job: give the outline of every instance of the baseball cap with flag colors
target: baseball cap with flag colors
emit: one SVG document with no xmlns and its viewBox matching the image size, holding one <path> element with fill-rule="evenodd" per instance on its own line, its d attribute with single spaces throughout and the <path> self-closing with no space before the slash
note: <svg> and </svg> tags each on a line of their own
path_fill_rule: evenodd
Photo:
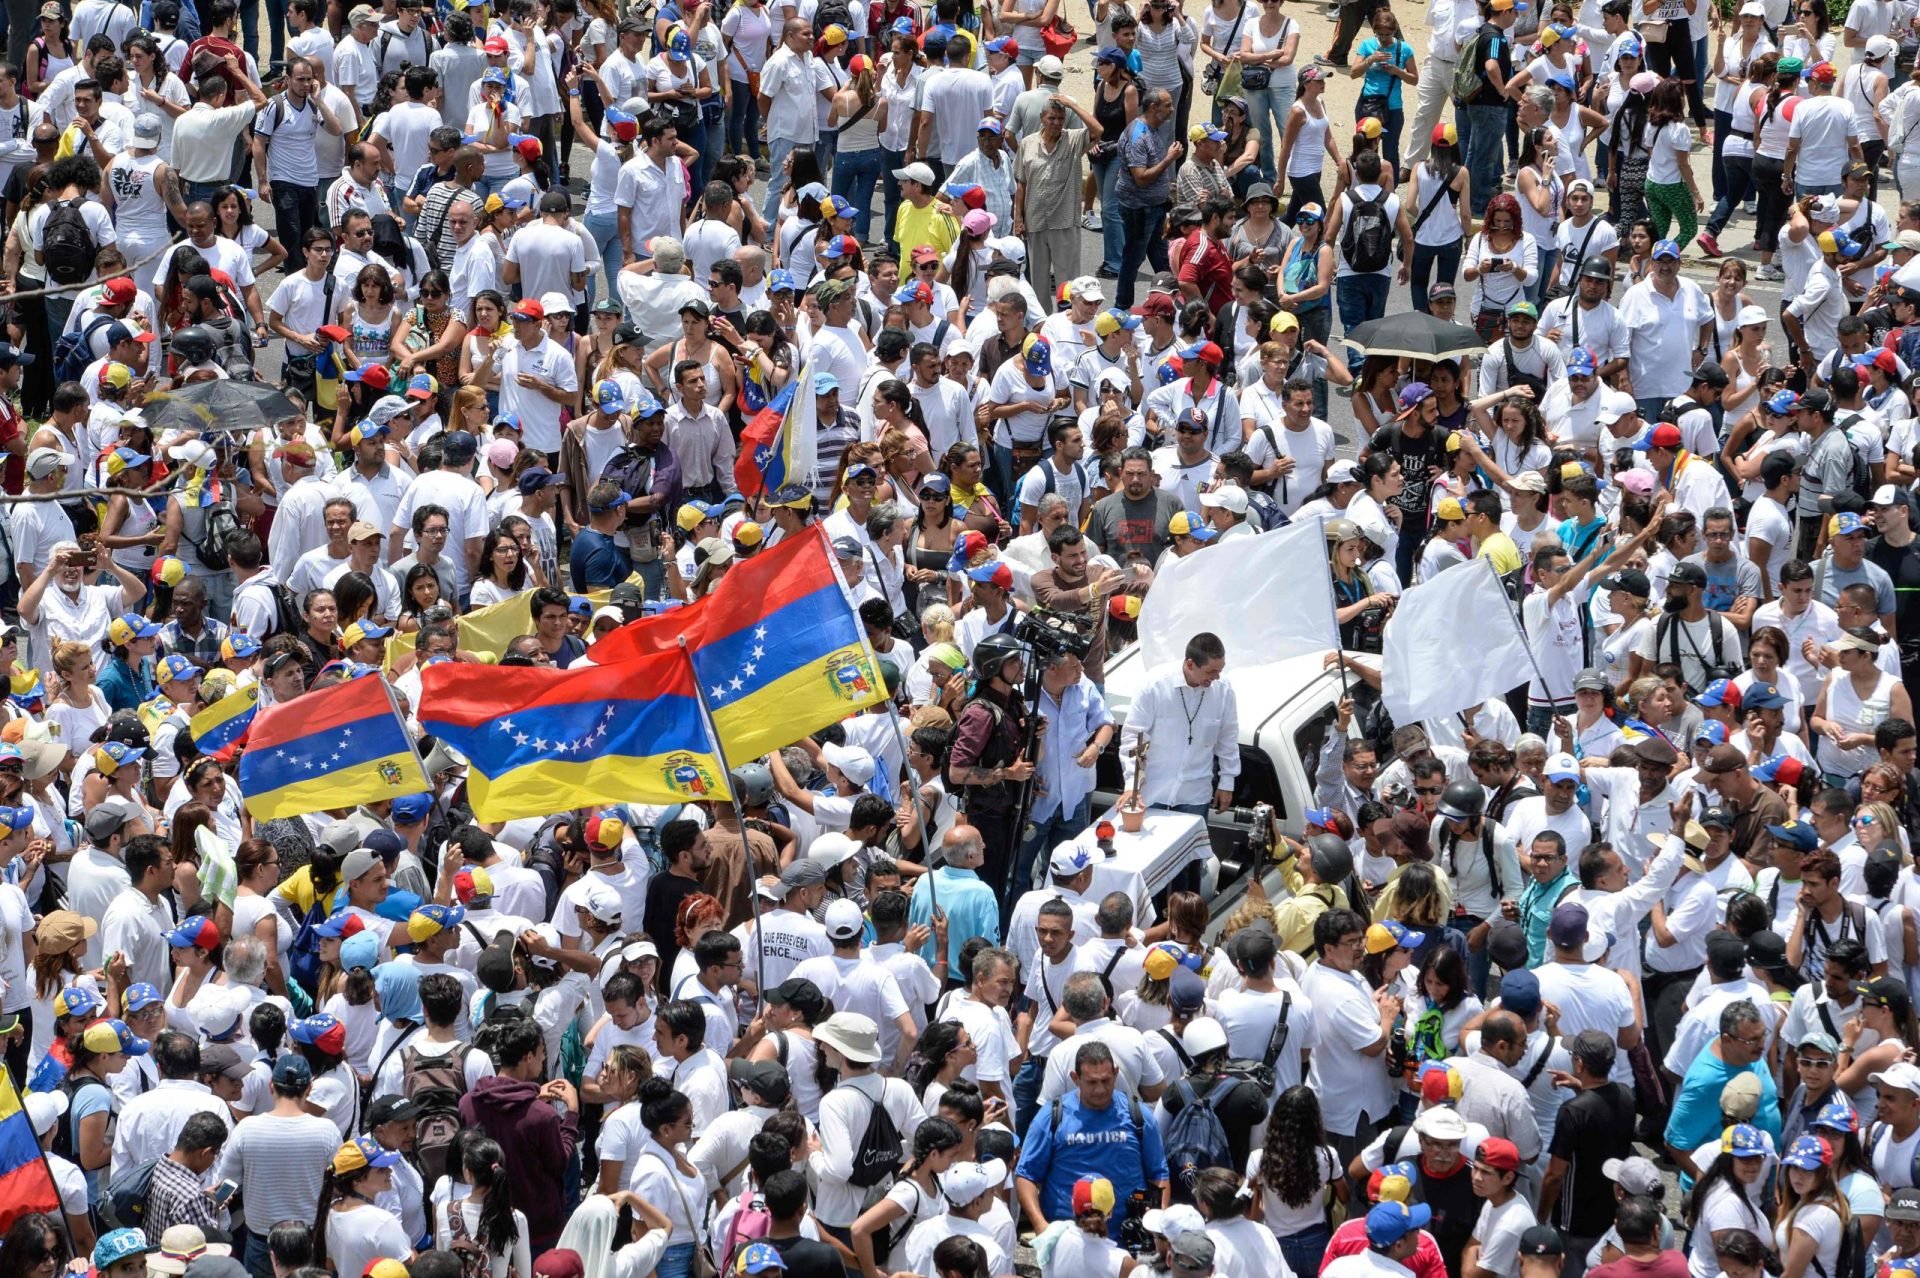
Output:
<svg viewBox="0 0 1920 1278">
<path fill-rule="evenodd" d="M 587 819 L 584 832 L 587 842 L 605 850 L 613 850 L 620 847 L 626 831 L 626 823 L 616 816 L 601 814 Z"/>
<path fill-rule="evenodd" d="M 408 917 L 407 926 L 409 938 L 416 944 L 424 942 L 443 932 L 457 927 L 464 921 L 466 914 L 465 907 L 458 905 L 451 906 L 434 903 L 421 906 Z"/>
<path fill-rule="evenodd" d="M 491 898 L 495 890 L 489 871 L 485 867 L 469 866 L 458 870 L 454 877 L 454 889 L 456 897 L 463 905 L 472 903 L 476 898 Z"/>
<path fill-rule="evenodd" d="M 1110 1215 L 1115 1205 L 1115 1193 L 1111 1182 L 1103 1177 L 1079 1179 L 1075 1184 L 1072 1193 L 1072 1207 L 1075 1217 L 1090 1211 L 1096 1211 L 1104 1215 Z"/>
<path fill-rule="evenodd" d="M 101 1055 L 120 1053 L 130 1056 L 145 1056 L 151 1048 L 147 1040 L 134 1035 L 124 1021 L 114 1018 L 97 1022 L 86 1029 L 81 1036 L 81 1043 L 88 1051 Z"/>
</svg>

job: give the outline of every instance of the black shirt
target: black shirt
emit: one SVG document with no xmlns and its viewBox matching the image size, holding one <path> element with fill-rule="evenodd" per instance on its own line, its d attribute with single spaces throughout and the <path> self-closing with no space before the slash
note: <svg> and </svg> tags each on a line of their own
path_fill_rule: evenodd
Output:
<svg viewBox="0 0 1920 1278">
<path fill-rule="evenodd" d="M 1267 1119 L 1268 1110 L 1267 1099 L 1256 1084 L 1243 1079 L 1237 1082 L 1215 1106 L 1215 1112 L 1226 1132 L 1234 1168 L 1247 1165 L 1254 1130 Z M 1203 1100 L 1215 1090 L 1222 1076 L 1203 1068 L 1186 1075 L 1181 1079 Z M 1162 1099 L 1169 1120 L 1186 1106 L 1184 1099 L 1176 1085 L 1168 1088 Z"/>
<path fill-rule="evenodd" d="M 1598 1238 L 1613 1224 L 1616 1204 L 1612 1185 L 1603 1174 L 1605 1160 L 1631 1156 L 1636 1109 L 1632 1092 L 1622 1084 L 1610 1081 L 1598 1087 L 1583 1090 L 1559 1110 L 1549 1154 L 1568 1163 L 1559 1201 L 1551 1206 L 1550 1223 L 1577 1238 Z"/>
<path fill-rule="evenodd" d="M 1893 582 L 1896 596 L 1894 610 L 1896 633 L 1903 635 L 1920 635 L 1920 537 L 1903 547 L 1895 547 L 1887 543 L 1883 537 L 1875 537 L 1866 546 L 1865 557 L 1885 570 Z"/>
<path fill-rule="evenodd" d="M 1514 74 L 1512 64 L 1513 43 L 1505 30 L 1490 22 L 1482 27 L 1470 48 L 1477 61 L 1481 86 L 1468 105 L 1504 105 L 1506 97 L 1494 86 L 1483 65 L 1490 60 L 1497 61 L 1504 81 L 1511 79 Z"/>
<path fill-rule="evenodd" d="M 1431 485 L 1429 467 L 1445 469 L 1447 456 L 1446 444 L 1451 432 L 1436 426 L 1428 428 L 1417 437 L 1408 434 L 1399 423 L 1393 423 L 1378 430 L 1368 443 L 1369 452 L 1389 452 L 1400 463 L 1405 484 L 1399 495 L 1391 499 L 1391 504 L 1421 517 L 1420 529 L 1423 533 Z"/>
<path fill-rule="evenodd" d="M 699 880 L 671 873 L 656 876 L 649 882 L 643 916 L 643 927 L 649 937 L 654 938 L 660 954 L 659 967 L 662 972 L 671 972 L 680 948 L 675 939 L 678 909 L 687 897 L 704 891 Z"/>
<path fill-rule="evenodd" d="M 845 1270 L 837 1252 L 825 1243 L 796 1236 L 781 1238 L 768 1237 L 764 1239 L 778 1251 L 786 1262 L 785 1278 L 844 1278 Z"/>
</svg>

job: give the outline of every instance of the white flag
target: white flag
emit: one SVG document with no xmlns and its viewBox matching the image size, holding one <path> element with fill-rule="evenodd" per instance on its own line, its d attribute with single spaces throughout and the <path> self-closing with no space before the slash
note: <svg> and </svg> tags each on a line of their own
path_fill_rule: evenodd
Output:
<svg viewBox="0 0 1920 1278">
<path fill-rule="evenodd" d="M 1403 593 L 1385 628 L 1381 678 L 1383 703 L 1396 724 L 1409 725 L 1459 712 L 1510 690 L 1532 666 L 1529 651 L 1491 560 L 1483 558 L 1447 570 Z"/>
<path fill-rule="evenodd" d="M 1181 663 L 1187 643 L 1196 633 L 1212 632 L 1224 642 L 1230 665 L 1241 668 L 1339 647 L 1322 522 L 1308 519 L 1265 534 L 1230 538 L 1169 564 L 1155 579 L 1144 600 L 1139 621 L 1140 646 L 1149 672 Z"/>
</svg>

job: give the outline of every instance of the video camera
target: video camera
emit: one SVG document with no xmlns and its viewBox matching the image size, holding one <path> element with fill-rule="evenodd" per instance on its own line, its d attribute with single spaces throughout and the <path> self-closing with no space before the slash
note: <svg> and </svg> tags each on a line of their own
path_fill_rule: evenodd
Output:
<svg viewBox="0 0 1920 1278">
<path fill-rule="evenodd" d="M 1035 608 L 1021 615 L 1016 624 L 1014 636 L 1033 650 L 1037 659 L 1034 664 L 1037 669 L 1052 657 L 1064 652 L 1084 660 L 1091 651 L 1094 639 L 1085 618 L 1080 615 Z"/>
</svg>

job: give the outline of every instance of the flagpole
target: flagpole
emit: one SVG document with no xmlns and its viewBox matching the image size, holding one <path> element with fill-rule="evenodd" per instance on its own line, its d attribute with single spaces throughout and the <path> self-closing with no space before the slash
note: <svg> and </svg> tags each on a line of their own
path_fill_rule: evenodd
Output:
<svg viewBox="0 0 1920 1278">
<path fill-rule="evenodd" d="M 932 845 L 933 822 L 921 818 L 918 797 L 918 785 L 911 765 L 908 761 L 908 744 L 900 724 L 898 712 L 889 704 L 887 711 L 903 762 L 904 780 L 900 783 L 905 796 L 915 812 L 915 822 L 920 831 L 923 855 L 927 870 L 924 876 L 928 886 L 932 910 L 937 912 L 938 908 L 934 860 L 935 850 Z"/>
<path fill-rule="evenodd" d="M 1520 637 L 1530 665 L 1546 696 L 1550 712 L 1557 702 L 1533 652 L 1519 614 L 1491 558 L 1480 556 L 1478 561 L 1485 564 L 1489 572 L 1494 578 L 1496 586 Z"/>
<path fill-rule="evenodd" d="M 703 689 L 697 671 L 693 668 L 686 635 L 682 633 L 678 638 L 678 647 L 688 667 L 702 723 L 712 751 L 726 780 L 726 785 L 739 828 L 743 867 L 751 881 L 750 900 L 754 918 L 756 962 L 757 1001 L 763 1009 L 765 996 L 764 933 L 760 904 L 759 877 L 755 870 L 745 813 Z"/>
<path fill-rule="evenodd" d="M 1337 582 L 1334 577 L 1331 555 L 1325 552 L 1327 520 L 1324 516 L 1316 516 L 1316 522 L 1320 524 L 1326 570 L 1329 580 L 1328 607 L 1333 636 L 1333 649 L 1341 683 L 1341 697 L 1344 701 L 1349 695 L 1348 677 L 1338 617 L 1337 596 Z"/>
</svg>

